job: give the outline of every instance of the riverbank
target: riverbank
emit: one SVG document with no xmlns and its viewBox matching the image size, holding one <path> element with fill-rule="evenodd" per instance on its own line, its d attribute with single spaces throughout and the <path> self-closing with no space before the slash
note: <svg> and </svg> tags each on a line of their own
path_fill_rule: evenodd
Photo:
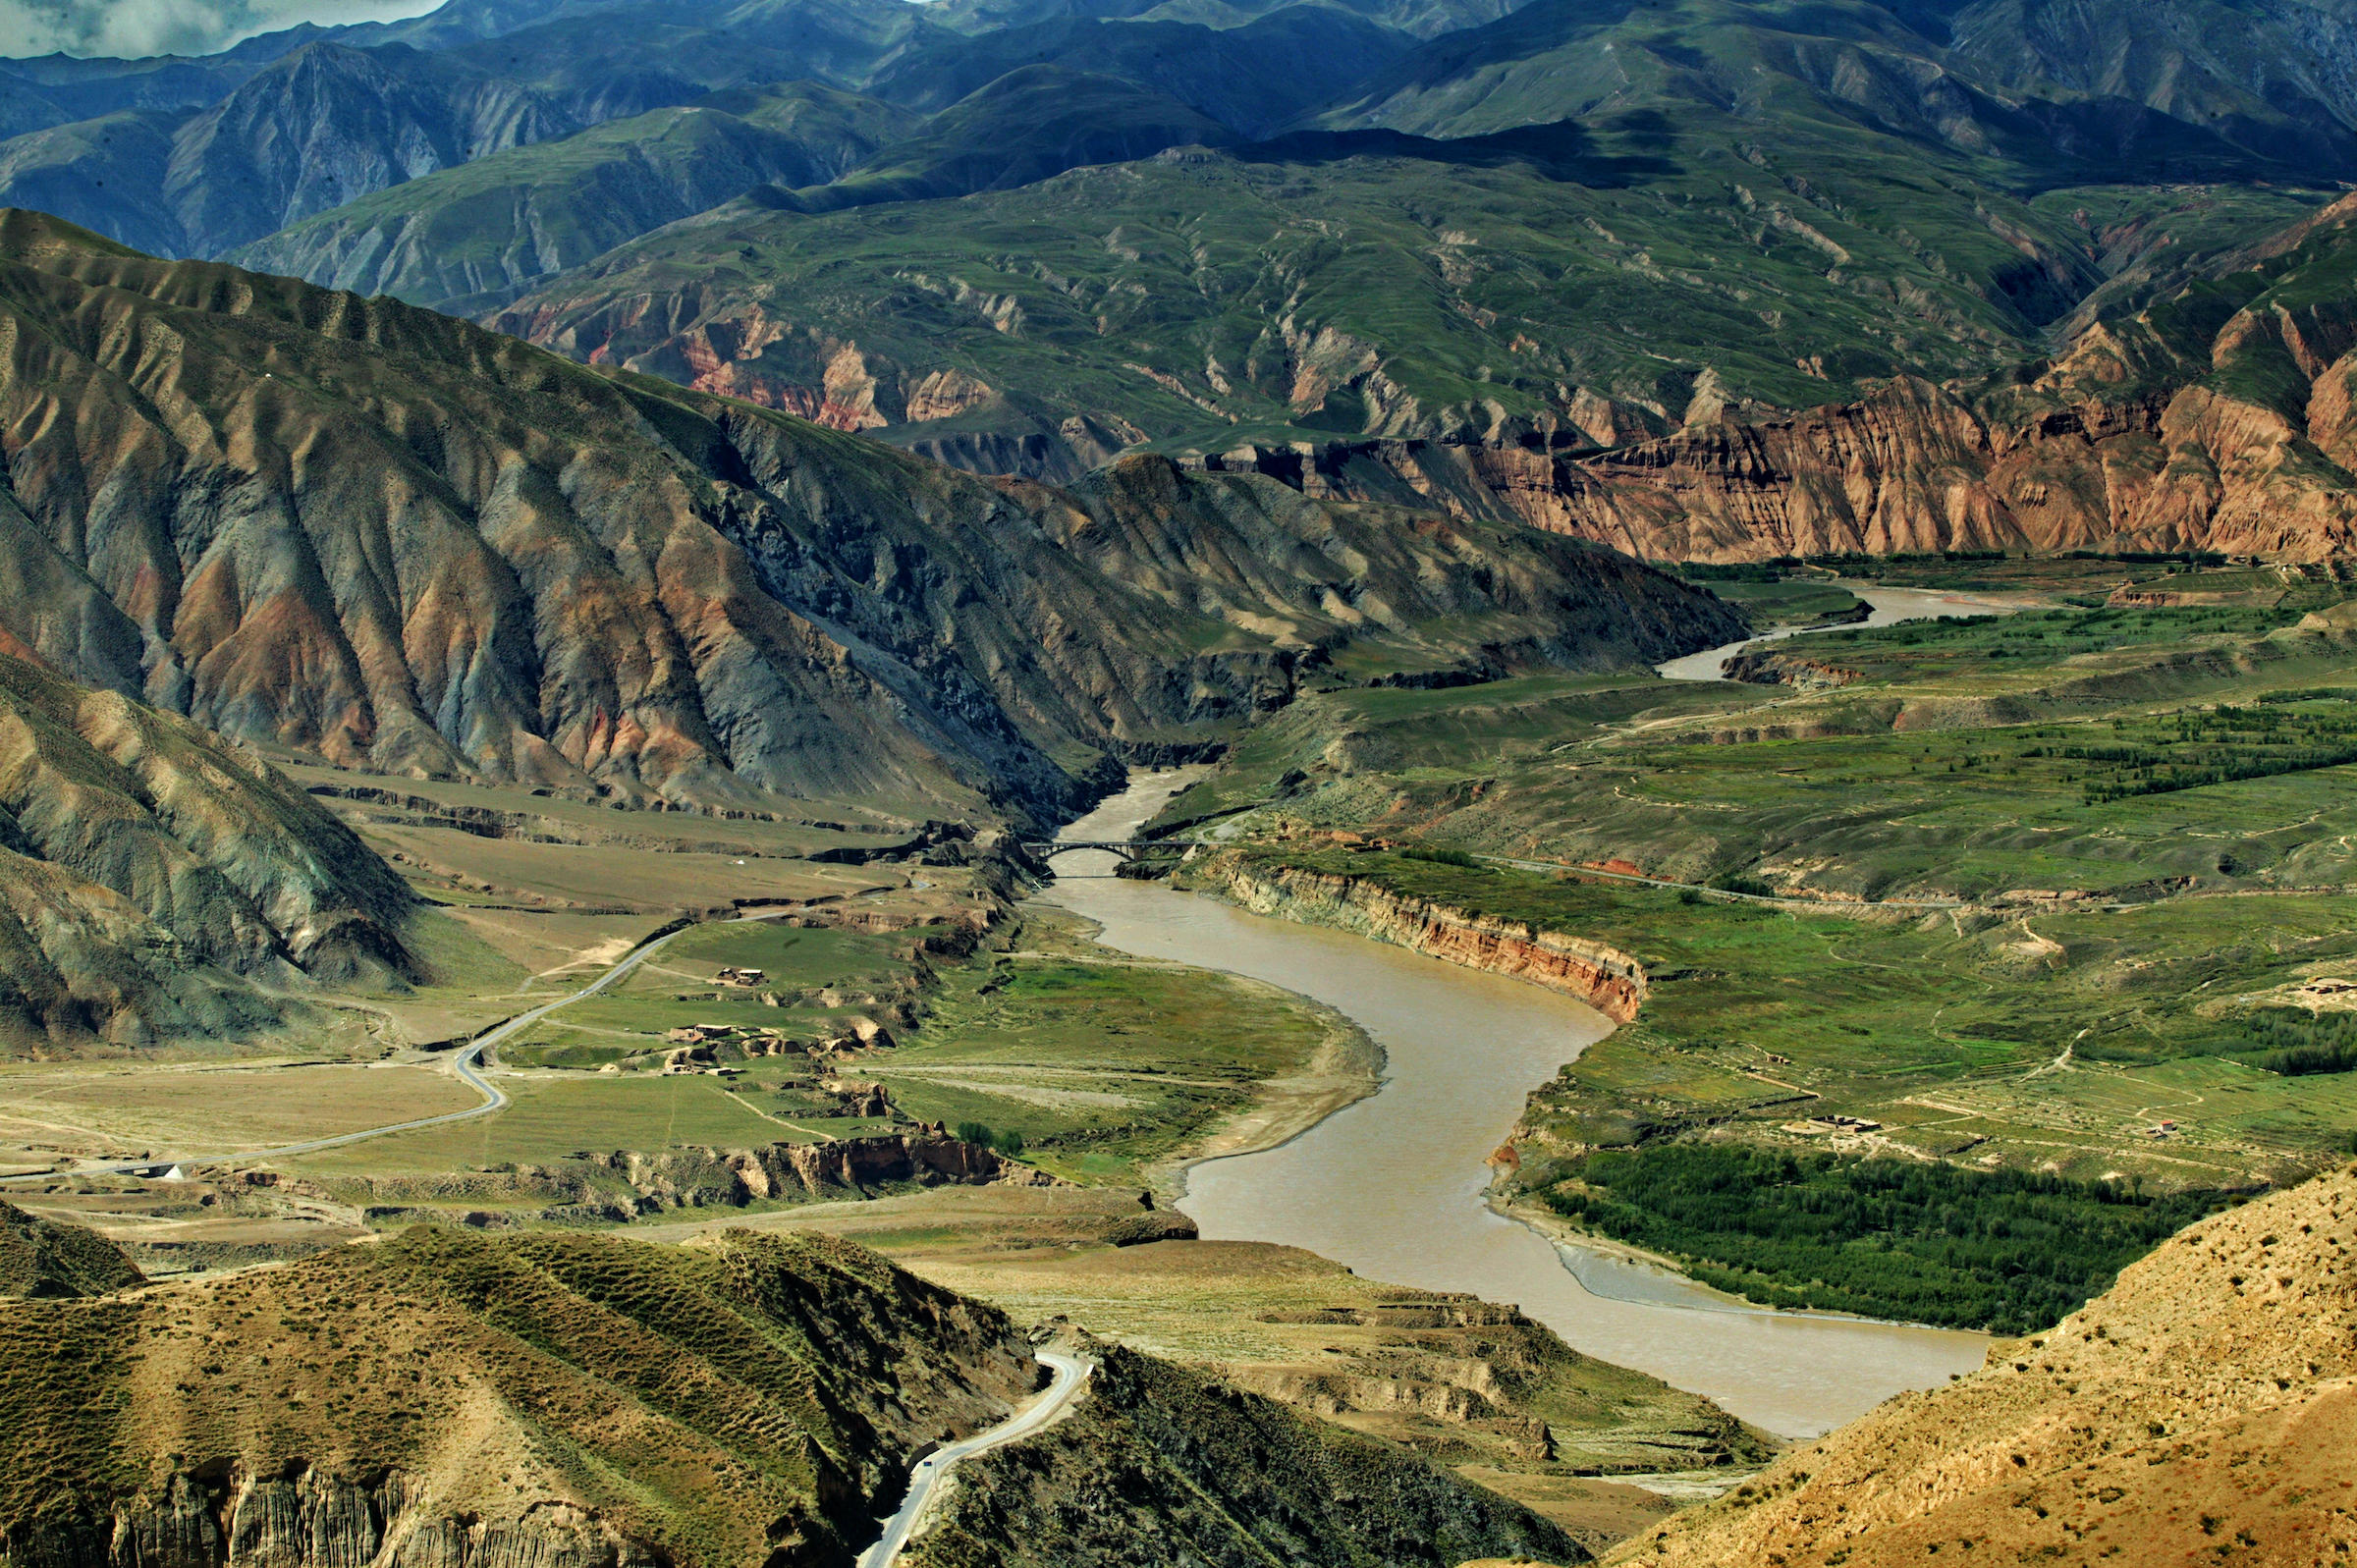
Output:
<svg viewBox="0 0 2357 1568">
<path fill-rule="evenodd" d="M 1257 913 L 1343 930 L 1471 969 L 1524 980 L 1575 998 L 1621 1024 L 1634 1019 L 1650 992 L 1644 967 L 1627 951 L 1562 933 L 1400 894 L 1371 880 L 1249 858 L 1233 850 L 1187 870 L 1180 886 L 1211 888 Z"/>
<path fill-rule="evenodd" d="M 1597 1253 L 1566 1261 L 1548 1237 L 1486 1207 L 1490 1156 L 1522 1114 L 1528 1095 L 1616 1029 L 1612 1018 L 1565 992 L 1418 954 L 1344 930 L 1260 916 L 1232 903 L 1136 881 L 1074 876 L 1045 895 L 1100 924 L 1103 945 L 1136 956 L 1177 960 L 1280 984 L 1348 1013 L 1387 1054 L 1383 1087 L 1271 1150 L 1195 1164 L 1181 1206 L 1210 1241 L 1272 1241 L 1336 1260 L 1364 1278 L 1515 1304 L 1585 1356 L 1659 1377 L 1782 1437 L 1816 1435 L 1904 1388 L 1928 1387 L 1979 1365 L 1985 1341 L 1974 1335 L 1845 1320 L 1794 1318 L 1740 1306 L 1651 1267 Z"/>
</svg>

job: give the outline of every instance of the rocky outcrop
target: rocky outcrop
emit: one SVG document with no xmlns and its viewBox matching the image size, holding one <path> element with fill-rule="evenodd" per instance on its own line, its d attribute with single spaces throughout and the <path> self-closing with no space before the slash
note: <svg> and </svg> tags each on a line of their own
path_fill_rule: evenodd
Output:
<svg viewBox="0 0 2357 1568">
<path fill-rule="evenodd" d="M 6 1202 L 0 1202 L 0 1298 L 58 1298 L 101 1295 L 145 1284 L 141 1271 L 116 1246 L 86 1227 L 40 1218 Z"/>
<path fill-rule="evenodd" d="M 1528 980 L 1584 1000 L 1620 1023 L 1633 1018 L 1649 993 L 1646 972 L 1634 957 L 1611 946 L 1491 916 L 1474 914 L 1397 893 L 1372 881 L 1261 861 L 1245 852 L 1233 852 L 1199 865 L 1196 875 L 1254 911 L 1343 929 L 1469 967 Z"/>
<path fill-rule="evenodd" d="M 237 1467 L 217 1483 L 175 1472 L 153 1494 L 119 1501 L 104 1524 L 106 1542 L 73 1543 L 51 1561 L 64 1568 L 168 1563 L 178 1568 L 330 1568 L 334 1565 L 380 1564 L 385 1568 L 659 1568 L 665 1559 L 653 1541 L 624 1534 L 598 1512 L 562 1503 L 531 1502 L 504 1521 L 430 1512 L 431 1483 L 397 1471 L 371 1481 L 327 1475 L 298 1460 L 280 1474 L 256 1476 Z M 36 1539 L 27 1545 L 59 1546 Z M 38 1561 L 27 1550 L 18 1560 Z"/>
<path fill-rule="evenodd" d="M 2043 1335 L 1994 1345 L 1983 1370 L 1948 1386 L 1899 1396 L 1813 1444 L 1790 1451 L 1761 1479 L 1626 1543 L 1613 1561 L 1688 1568 L 1780 1561 L 1793 1568 L 1870 1568 L 1948 1560 L 2157 1563 L 2224 1560 L 2286 1565 L 2335 1561 L 2357 1521 L 2345 1483 L 2357 1413 L 2357 1173 L 2339 1171 L 2196 1223 L 2121 1272 L 2115 1286 Z"/>
<path fill-rule="evenodd" d="M 1778 653 L 1771 648 L 1758 648 L 1735 654 L 1723 662 L 1722 671 L 1727 679 L 1758 684 L 1786 685 L 1805 690 L 1831 689 L 1860 679 L 1862 672 L 1792 654 Z"/>
<path fill-rule="evenodd" d="M 756 1201 L 862 1196 L 911 1186 L 1014 1184 L 1056 1185 L 1045 1173 L 1003 1158 L 993 1150 L 936 1131 L 921 1129 L 912 1132 L 870 1135 L 816 1143 L 778 1143 L 751 1150 L 723 1151 L 689 1146 L 651 1155 L 630 1151 L 591 1159 L 616 1172 L 640 1196 L 639 1213 L 675 1207 L 740 1206 Z"/>
<path fill-rule="evenodd" d="M 1903 375 L 1856 401 L 1780 414 L 1716 410 L 1675 430 L 1596 450 L 1529 431 L 1483 443 L 1359 442 L 1279 453 L 1247 448 L 1209 463 L 1270 474 L 1313 494 L 1344 499 L 1416 500 L 1467 517 L 1509 518 L 1613 544 L 1644 559 L 1713 561 L 1947 551 L 2205 550 L 2309 562 L 2357 552 L 2356 314 L 2329 281 L 2357 241 L 2357 199 L 2346 199 L 2219 267 L 2223 277 L 2129 320 L 2094 324 L 2056 360 L 1977 392 Z"/>
<path fill-rule="evenodd" d="M 1115 1247 L 1137 1246 L 1169 1241 L 1193 1241 L 1199 1239 L 1199 1228 L 1192 1218 L 1178 1211 L 1155 1211 L 1122 1218 L 1104 1232 L 1102 1238 L 1108 1244 Z"/>
</svg>

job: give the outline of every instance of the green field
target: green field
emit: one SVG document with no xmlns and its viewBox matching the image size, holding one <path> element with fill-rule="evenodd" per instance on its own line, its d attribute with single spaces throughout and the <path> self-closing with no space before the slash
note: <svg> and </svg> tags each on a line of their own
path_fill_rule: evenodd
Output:
<svg viewBox="0 0 2357 1568">
<path fill-rule="evenodd" d="M 1799 578 L 1760 581 L 1700 579 L 1721 597 L 1742 609 L 1757 628 L 1764 631 L 1792 625 L 1811 626 L 1865 620 L 1871 609 L 1843 586 L 1828 581 Z M 1697 574 L 1689 568 L 1680 574 L 1695 578 Z"/>
<path fill-rule="evenodd" d="M 1322 1053 L 1353 1044 L 1354 1031 L 1288 993 L 1239 978 L 1176 966 L 1115 960 L 1079 939 L 1074 921 L 1054 911 L 1029 910 L 1020 950 L 946 973 L 922 1028 L 901 1049 L 862 1065 L 913 1116 L 952 1123 L 974 1121 L 1021 1136 L 1027 1161 L 1072 1180 L 1130 1183 L 1152 1180 L 1154 1166 L 1252 1104 L 1264 1080 L 1302 1071 Z"/>
<path fill-rule="evenodd" d="M 1445 691 L 1335 693 L 1310 699 L 1245 737 L 1219 771 L 1171 805 L 1164 823 L 1258 805 L 1239 830 L 1281 822 L 1377 832 L 1483 852 L 1565 862 L 1626 861 L 1667 879 L 1702 882 L 1736 874 L 1787 890 L 1852 897 L 1995 897 L 2013 890 L 2106 893 L 2161 879 L 2193 878 L 2203 890 L 2323 888 L 2356 880 L 2357 804 L 2344 768 L 2352 707 L 2335 692 L 2357 688 L 2357 642 L 2331 584 L 2299 583 L 2275 602 L 2152 609 L 2063 609 L 1807 634 L 1771 645 L 1775 654 L 1849 675 L 1830 690 L 1639 677 L 1515 681 Z"/>
</svg>

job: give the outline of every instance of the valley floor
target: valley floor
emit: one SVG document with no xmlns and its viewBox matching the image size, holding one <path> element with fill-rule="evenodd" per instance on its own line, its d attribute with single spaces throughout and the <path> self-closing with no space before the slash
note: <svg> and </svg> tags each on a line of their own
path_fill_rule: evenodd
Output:
<svg viewBox="0 0 2357 1568">
<path fill-rule="evenodd" d="M 1502 1201 L 1661 1257 L 1756 1300 L 2026 1332 L 2056 1322 L 2184 1220 L 2330 1164 L 2357 1127 L 2349 766 L 2357 765 L 2357 624 L 2328 580 L 2221 574 L 2119 604 L 2059 567 L 2034 584 L 2052 606 L 2000 620 L 1839 629 L 1784 640 L 1748 682 L 1560 676 L 1433 690 L 1333 688 L 1274 716 L 1164 813 L 1163 826 L 1215 838 L 1179 878 L 1262 908 L 1456 956 L 1552 950 L 1551 978 L 1626 1021 L 1532 1097 L 1505 1151 Z M 1773 1445 L 1688 1393 L 1581 1355 L 1509 1308 L 1365 1279 L 1297 1249 L 1201 1240 L 1168 1208 L 1172 1173 L 1190 1159 L 1278 1143 L 1372 1089 L 1381 1055 L 1345 1018 L 1269 984 L 1111 952 L 1069 913 L 1025 899 L 1002 850 L 959 833 L 622 811 L 525 793 L 358 776 L 277 758 L 429 898 L 409 936 L 429 971 L 420 984 L 304 995 L 310 1026 L 241 1049 L 156 1049 L 0 1065 L 0 1174 L 28 1213 L 95 1226 L 154 1275 L 223 1275 L 429 1221 L 503 1234 L 590 1225 L 680 1243 L 730 1225 L 849 1236 L 1032 1325 L 1068 1324 L 1168 1356 L 1438 1460 L 1601 1546 L 1659 1518 L 1683 1476 L 1746 1475 Z M 499 1043 L 481 1068 L 510 1103 L 496 1113 L 268 1162 L 228 1162 L 166 1179 L 82 1172 L 78 1165 L 281 1143 L 467 1108 L 475 1097 L 447 1069 L 487 1027 L 567 996 L 671 926 L 680 932 L 619 981 Z M 1841 612 L 1809 584 L 1794 612 Z"/>
</svg>

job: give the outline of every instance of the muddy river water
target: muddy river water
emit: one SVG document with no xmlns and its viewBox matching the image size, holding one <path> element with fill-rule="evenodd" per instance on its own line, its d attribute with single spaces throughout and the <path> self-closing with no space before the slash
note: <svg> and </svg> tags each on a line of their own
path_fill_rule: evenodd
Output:
<svg viewBox="0 0 2357 1568">
<path fill-rule="evenodd" d="M 1811 1436 L 1857 1416 L 1896 1391 L 1933 1386 L 1979 1365 L 1988 1340 L 1979 1334 L 1752 1308 L 1662 1269 L 1549 1237 L 1487 1208 L 1488 1158 L 1517 1119 L 1526 1095 L 1612 1027 L 1595 1009 L 1530 984 L 1462 968 L 1346 934 L 1252 914 L 1209 897 L 1112 877 L 1113 856 L 1079 851 L 1058 858 L 1059 881 L 1045 896 L 1103 925 L 1102 943 L 1122 951 L 1247 975 L 1306 995 L 1348 1015 L 1386 1051 L 1382 1088 L 1278 1148 L 1195 1165 L 1181 1207 L 1210 1238 L 1277 1242 L 1312 1250 L 1373 1278 L 1514 1303 L 1585 1353 L 1654 1374 L 1782 1436 Z M 1149 818 L 1183 780 L 1164 774 L 1137 777 L 1130 788 L 1065 830 L 1066 838 L 1119 838 Z M 1878 606 L 1875 623 L 1929 615 L 1989 613 L 2014 606 L 1859 585 L 1852 588 Z M 1688 678 L 1713 678 L 1731 648 L 1712 650 L 1662 671 Z"/>
</svg>

